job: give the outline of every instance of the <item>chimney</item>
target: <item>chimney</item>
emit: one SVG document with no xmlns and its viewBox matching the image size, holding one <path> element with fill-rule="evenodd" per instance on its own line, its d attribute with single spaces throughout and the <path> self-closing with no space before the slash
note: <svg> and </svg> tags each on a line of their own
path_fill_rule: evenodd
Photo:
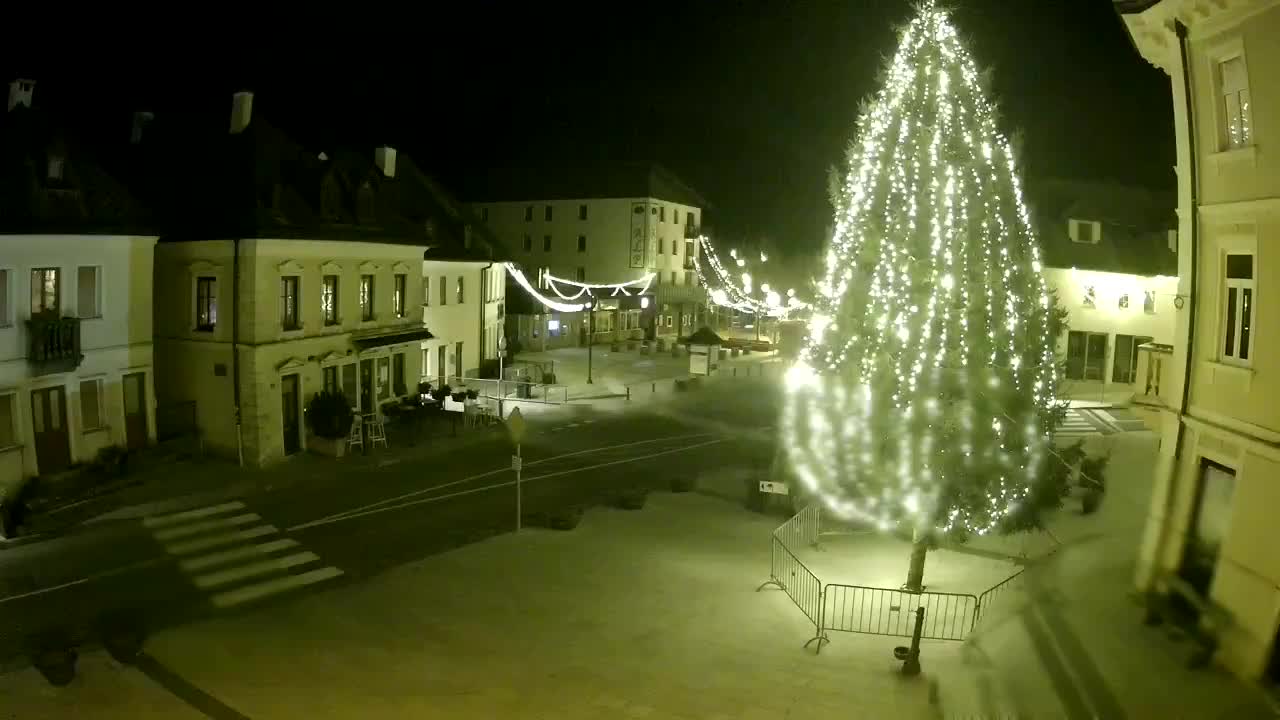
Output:
<svg viewBox="0 0 1280 720">
<path fill-rule="evenodd" d="M 33 80 L 20 78 L 10 82 L 7 106 L 7 111 L 11 111 L 20 104 L 28 108 L 32 107 L 32 98 L 35 81 Z"/>
<path fill-rule="evenodd" d="M 142 111 L 133 113 L 133 121 L 130 142 L 135 145 L 141 142 L 143 131 L 147 124 L 154 118 L 154 113 Z"/>
<path fill-rule="evenodd" d="M 382 146 L 375 149 L 375 162 L 378 167 L 385 177 L 391 178 L 395 177 L 396 165 L 396 151 L 394 147 Z"/>
<path fill-rule="evenodd" d="M 252 118 L 253 92 L 242 91 L 234 93 L 230 122 L 230 134 L 239 134 L 247 128 Z"/>
</svg>

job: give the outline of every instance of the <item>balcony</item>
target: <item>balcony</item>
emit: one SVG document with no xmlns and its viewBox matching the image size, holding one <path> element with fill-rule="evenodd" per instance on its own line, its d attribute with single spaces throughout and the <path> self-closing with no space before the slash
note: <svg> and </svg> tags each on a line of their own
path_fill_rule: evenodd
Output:
<svg viewBox="0 0 1280 720">
<path fill-rule="evenodd" d="M 36 375 L 41 375 L 71 371 L 78 367 L 83 357 L 81 350 L 81 328 L 79 319 L 72 317 L 61 317 L 54 313 L 43 313 L 32 316 L 27 322 L 29 343 L 27 357 L 29 364 Z"/>
</svg>

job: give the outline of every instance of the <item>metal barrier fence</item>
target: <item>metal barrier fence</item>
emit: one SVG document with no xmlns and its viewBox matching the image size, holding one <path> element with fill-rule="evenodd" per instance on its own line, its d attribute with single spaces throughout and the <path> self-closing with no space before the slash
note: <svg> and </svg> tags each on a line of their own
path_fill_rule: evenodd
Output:
<svg viewBox="0 0 1280 720">
<path fill-rule="evenodd" d="M 717 379 L 729 377 L 738 378 L 747 378 L 777 375 L 783 366 L 779 363 L 773 360 L 739 366 L 718 368 L 712 376 L 686 375 L 657 378 L 629 383 L 624 386 L 627 399 L 644 399 L 648 397 L 668 393 L 682 389 L 681 383 L 699 382 L 710 379 Z"/>
<path fill-rule="evenodd" d="M 977 606 L 973 623 L 973 627 L 976 628 L 978 622 L 990 609 L 994 601 L 1003 595 L 1005 591 L 1011 588 L 1013 582 L 1019 578 L 1025 571 L 1025 567 L 1013 575 L 1003 581 L 983 592 L 977 599 Z"/>
<path fill-rule="evenodd" d="M 925 607 L 925 618 L 921 638 L 936 640 L 964 640 L 972 629 L 978 606 L 978 599 L 970 594 L 927 592 L 916 593 L 898 590 L 838 584 L 826 584 L 823 593 L 822 633 L 828 630 L 846 632 L 893 636 L 912 637 L 917 607 Z"/>
<path fill-rule="evenodd" d="M 771 543 L 770 579 L 757 588 L 758 591 L 771 584 L 784 591 L 793 602 L 815 626 L 815 634 L 805 645 L 816 642 L 820 645 L 825 639 L 822 626 L 823 602 L 822 584 L 815 574 L 786 547 L 776 533 Z"/>
<path fill-rule="evenodd" d="M 547 384 L 508 380 L 501 380 L 501 399 L 534 402 L 550 404 L 564 404 L 568 402 L 567 386 L 558 384 Z M 452 376 L 447 379 L 452 390 L 456 392 L 466 389 L 473 389 L 492 401 L 499 398 L 499 379 Z"/>
</svg>

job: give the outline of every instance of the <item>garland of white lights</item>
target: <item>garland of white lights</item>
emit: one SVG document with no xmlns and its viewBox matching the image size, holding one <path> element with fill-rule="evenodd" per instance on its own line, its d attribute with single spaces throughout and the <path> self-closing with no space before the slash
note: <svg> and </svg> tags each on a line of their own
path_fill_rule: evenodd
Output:
<svg viewBox="0 0 1280 720">
<path fill-rule="evenodd" d="M 509 262 L 504 264 L 507 271 L 526 292 L 550 309 L 562 312 L 578 312 L 587 306 L 583 303 L 572 304 L 559 302 L 543 295 L 530 283 L 524 273 L 514 264 Z"/>
<path fill-rule="evenodd" d="M 766 297 L 764 301 L 751 297 L 752 287 L 752 277 L 749 272 L 743 272 L 740 287 L 721 263 L 709 238 L 704 235 L 698 238 L 700 249 L 694 256 L 694 266 L 700 282 L 706 288 L 711 299 L 717 305 L 739 311 L 771 317 L 784 317 L 790 312 L 803 309 L 809 306 L 796 298 L 793 290 L 789 290 L 787 302 L 783 303 L 780 294 L 771 290 L 767 284 L 760 286 Z M 709 279 L 703 271 L 701 261 L 703 257 L 707 258 L 715 280 Z M 730 255 L 735 258 L 739 267 L 745 267 L 745 259 L 737 257 L 736 251 L 731 250 Z M 767 262 L 767 255 L 761 252 L 761 262 Z"/>
<path fill-rule="evenodd" d="M 650 287 L 655 275 L 650 273 L 636 280 L 619 283 L 594 284 L 575 281 L 557 277 L 548 273 L 543 276 L 552 291 L 565 300 L 575 300 L 585 294 L 590 297 L 595 297 L 594 290 L 610 290 L 610 297 L 622 296 L 627 297 L 633 296 L 630 290 L 634 290 L 636 295 L 643 295 Z M 571 295 L 567 294 L 559 288 L 557 284 L 564 284 L 577 288 L 577 292 Z"/>
<path fill-rule="evenodd" d="M 1012 150 L 996 128 L 994 109 L 979 88 L 977 71 L 946 15 L 932 0 L 924 0 L 918 15 L 903 32 L 884 87 L 860 120 L 835 218 L 835 229 L 801 360 L 788 373 L 789 391 L 783 417 L 784 441 L 799 479 L 839 515 L 875 523 L 884 530 L 904 524 L 917 531 L 986 533 L 998 528 L 1039 480 L 1048 452 L 1058 378 L 1053 353 L 1054 310 L 1022 196 Z"/>
</svg>

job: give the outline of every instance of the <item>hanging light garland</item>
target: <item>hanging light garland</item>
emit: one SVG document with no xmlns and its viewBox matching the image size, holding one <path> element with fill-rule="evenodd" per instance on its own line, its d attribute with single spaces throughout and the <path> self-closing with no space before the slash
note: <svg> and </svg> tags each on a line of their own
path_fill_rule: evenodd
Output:
<svg viewBox="0 0 1280 720">
<path fill-rule="evenodd" d="M 794 289 L 788 290 L 785 304 L 780 293 L 772 291 L 767 283 L 759 286 L 764 299 L 753 298 L 753 276 L 745 269 L 739 276 L 741 284 L 728 272 L 720 261 L 710 238 L 704 235 L 698 238 L 699 250 L 694 256 L 694 267 L 702 286 L 708 289 L 708 295 L 716 305 L 743 312 L 770 317 L 784 317 L 791 312 L 804 309 L 809 306 L 796 298 Z M 746 260 L 731 249 L 729 254 L 739 268 L 746 268 Z M 703 268 L 703 257 L 710 268 L 710 278 Z M 767 253 L 760 252 L 761 262 L 768 262 Z"/>
<path fill-rule="evenodd" d="M 648 290 L 655 276 L 651 272 L 638 279 L 624 282 L 596 284 L 580 282 L 557 277 L 547 273 L 542 273 L 542 278 L 559 299 L 548 297 L 538 290 L 516 264 L 508 262 L 503 264 L 508 272 L 525 291 L 548 308 L 560 312 L 577 312 L 587 308 L 590 302 L 572 302 L 583 298 L 592 299 L 596 297 L 598 291 L 608 291 L 608 297 L 630 297 L 644 295 Z M 561 288 L 562 285 L 575 289 L 570 291 Z"/>
</svg>

